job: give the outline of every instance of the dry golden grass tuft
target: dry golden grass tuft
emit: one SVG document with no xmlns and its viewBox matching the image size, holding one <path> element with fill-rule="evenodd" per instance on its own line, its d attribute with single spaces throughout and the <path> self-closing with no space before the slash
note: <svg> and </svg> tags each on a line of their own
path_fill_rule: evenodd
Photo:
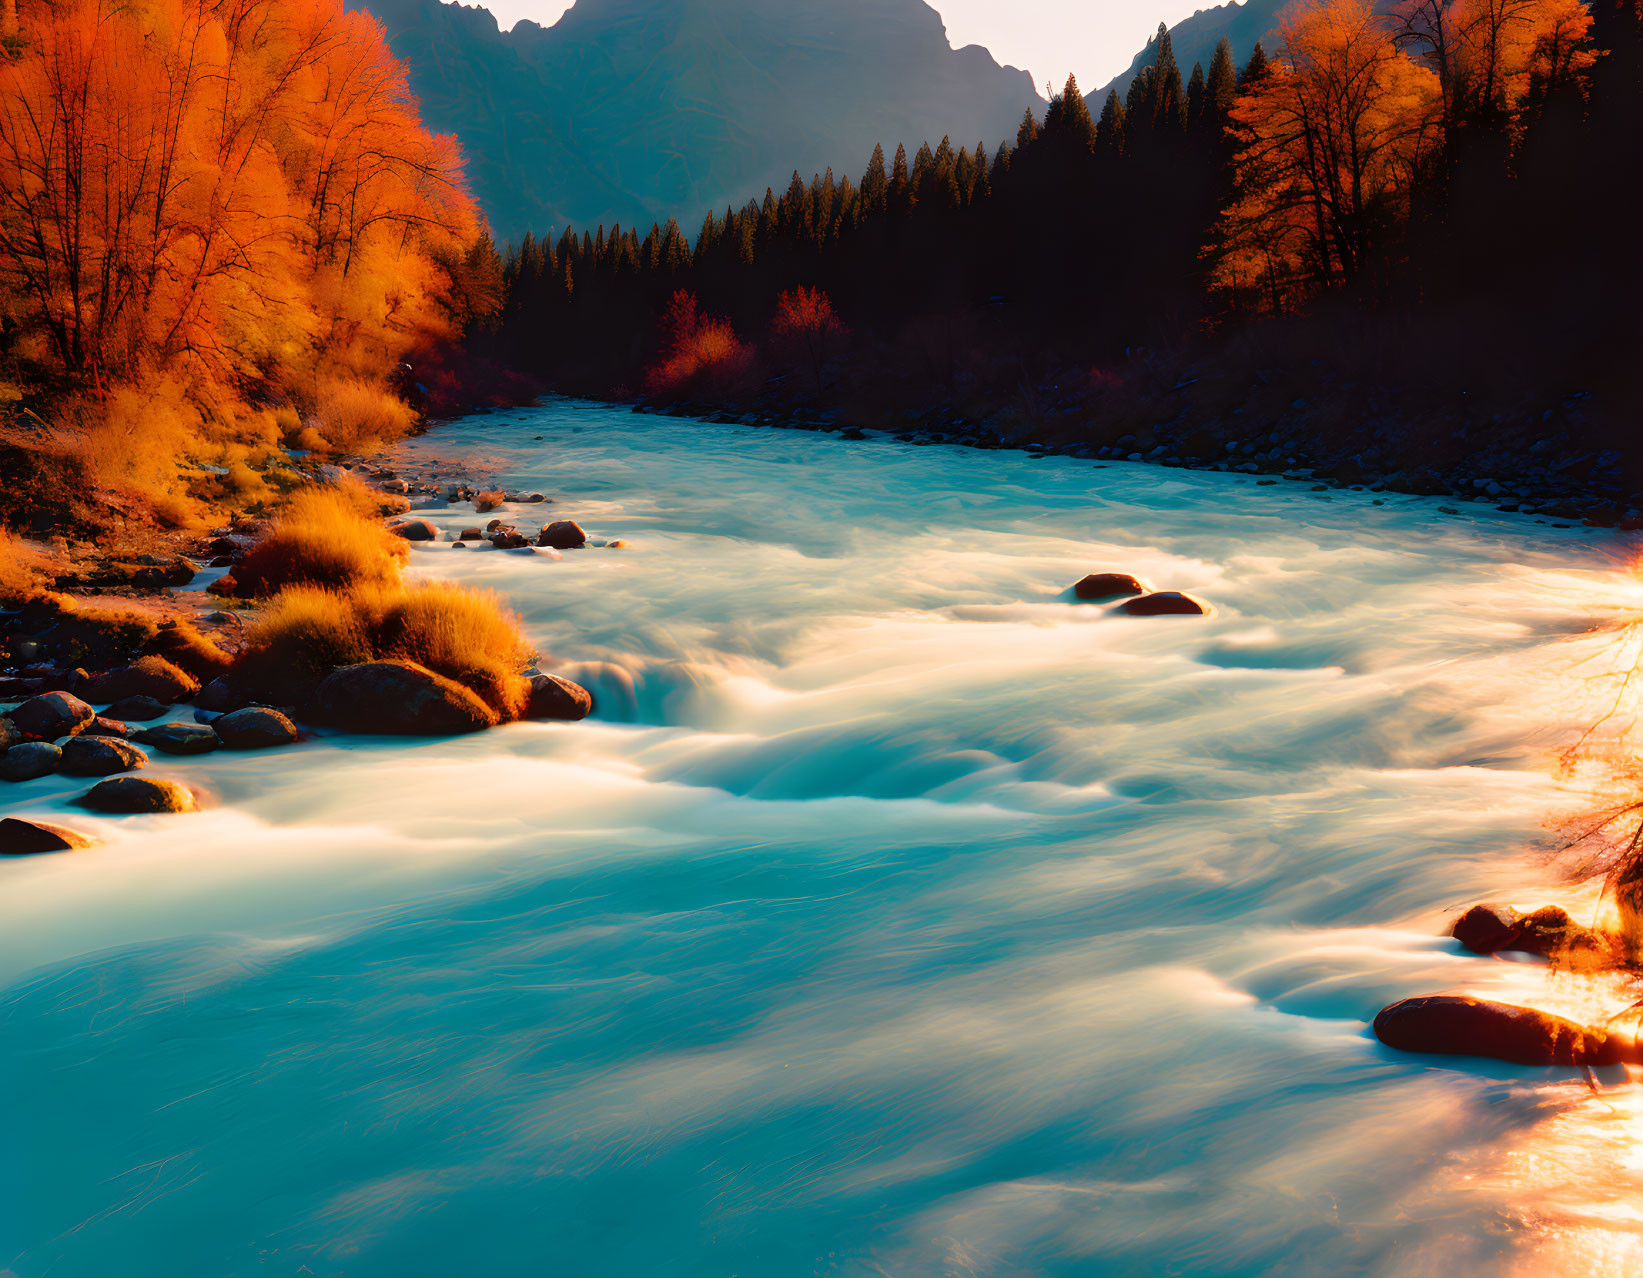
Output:
<svg viewBox="0 0 1643 1278">
<path fill-rule="evenodd" d="M 0 528 L 0 602 L 15 604 L 41 595 L 47 588 L 47 558 L 40 550 Z"/>
<path fill-rule="evenodd" d="M 340 667 L 380 659 L 402 659 L 416 662 L 472 689 L 503 721 L 521 716 L 529 699 L 529 683 L 519 673 L 535 656 L 515 616 L 493 592 L 469 590 L 446 583 L 431 583 L 405 588 L 370 586 L 343 592 L 301 586 L 280 593 L 247 634 L 245 646 L 232 675 L 252 695 L 283 703 L 299 703 L 311 697 L 327 674 Z"/>
<path fill-rule="evenodd" d="M 404 540 L 391 533 L 377 520 L 360 512 L 360 495 L 337 488 L 299 490 L 267 532 L 225 578 L 212 587 L 217 594 L 263 599 L 291 586 L 316 586 L 339 591 L 365 587 L 385 587 L 397 583 L 409 549 Z"/>
<path fill-rule="evenodd" d="M 520 674 L 536 654 L 522 633 L 520 619 L 495 592 L 466 589 L 446 582 L 420 584 L 380 602 L 381 613 L 374 627 L 375 642 L 380 655 L 415 661 L 472 689 L 505 720 L 517 719 L 524 711 L 529 698 L 529 683 Z"/>
<path fill-rule="evenodd" d="M 185 619 L 173 626 L 161 629 L 147 645 L 149 650 L 163 657 L 196 679 L 206 681 L 226 671 L 232 664 L 232 655 L 223 649 L 217 642 Z"/>
</svg>

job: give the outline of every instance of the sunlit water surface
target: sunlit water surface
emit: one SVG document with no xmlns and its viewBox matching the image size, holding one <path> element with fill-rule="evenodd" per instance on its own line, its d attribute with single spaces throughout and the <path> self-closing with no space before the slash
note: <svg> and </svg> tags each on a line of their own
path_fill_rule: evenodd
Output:
<svg viewBox="0 0 1643 1278">
<path fill-rule="evenodd" d="M 1552 757 L 1602 699 L 1603 641 L 1581 636 L 1643 603 L 1619 536 L 1405 497 L 1258 485 L 1250 478 L 643 418 L 598 406 L 562 403 L 443 426 L 404 454 L 490 458 L 502 482 L 555 497 L 519 518 L 568 517 L 631 546 L 547 555 L 418 547 L 414 572 L 505 591 L 552 666 L 596 689 L 598 719 L 414 743 L 331 737 L 282 752 L 153 763 L 217 796 L 205 814 L 104 821 L 66 806 L 85 784 L 52 778 L 7 790 L 9 811 L 64 814 L 107 839 L 99 850 L 0 866 L 0 1270 L 20 1276 L 998 1275 L 1549 1272 L 1634 1264 L 1643 1214 L 1643 1111 L 1634 1090 L 1595 1097 L 1574 1074 L 1393 1056 L 1366 1032 L 1378 1007 L 1406 994 L 1466 988 L 1558 1006 L 1590 995 L 1539 967 L 1469 957 L 1440 935 L 1448 913 L 1484 896 L 1532 905 L 1557 897 L 1547 819 L 1581 800 Z M 1067 600 L 1068 584 L 1091 570 L 1128 570 L 1213 602 L 1211 618 L 1138 620 Z M 478 520 L 465 506 L 429 513 L 448 535 Z"/>
</svg>

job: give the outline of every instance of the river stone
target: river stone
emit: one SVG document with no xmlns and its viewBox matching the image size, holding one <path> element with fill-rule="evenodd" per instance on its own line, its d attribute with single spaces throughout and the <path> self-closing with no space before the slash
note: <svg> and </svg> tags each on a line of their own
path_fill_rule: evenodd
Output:
<svg viewBox="0 0 1643 1278">
<path fill-rule="evenodd" d="M 495 725 L 496 714 L 471 690 L 420 665 L 404 661 L 378 661 L 341 668 L 328 676 L 319 688 L 317 700 L 320 713 L 332 725 L 351 732 L 414 735 L 447 735 L 474 732 Z"/>
<path fill-rule="evenodd" d="M 423 542 L 430 542 L 439 540 L 438 530 L 431 522 L 424 520 L 404 520 L 389 526 L 391 531 L 408 541 Z"/>
<path fill-rule="evenodd" d="M 205 710 L 211 712 L 225 712 L 240 708 L 245 702 L 246 698 L 231 684 L 226 676 L 218 676 L 205 685 L 193 701 L 196 710 Z M 110 707 L 111 714 L 116 707 Z"/>
<path fill-rule="evenodd" d="M 82 691 L 87 699 L 93 703 L 109 706 L 129 698 L 146 697 L 169 705 L 197 693 L 201 689 L 198 680 L 164 658 L 150 655 L 126 667 L 111 670 L 89 681 Z"/>
<path fill-rule="evenodd" d="M 226 747 L 233 749 L 253 749 L 279 746 L 294 743 L 298 738 L 297 728 L 287 716 L 276 710 L 259 707 L 248 707 L 224 715 L 214 720 L 211 726 Z"/>
<path fill-rule="evenodd" d="M 0 820 L 0 856 L 21 856 L 87 848 L 99 843 L 95 838 L 53 823 L 8 817 Z"/>
<path fill-rule="evenodd" d="M 535 720 L 579 721 L 592 711 L 592 696 L 585 688 L 571 681 L 550 674 L 537 674 L 530 678 L 531 691 L 525 718 Z"/>
<path fill-rule="evenodd" d="M 166 714 L 169 708 L 167 704 L 151 696 L 139 695 L 120 699 L 108 706 L 105 712 L 108 718 L 128 722 L 139 722 L 159 718 Z"/>
<path fill-rule="evenodd" d="M 127 724 L 119 720 L 104 716 L 97 716 L 79 735 L 83 737 L 92 737 L 125 738 L 129 735 L 129 728 Z"/>
<path fill-rule="evenodd" d="M 1133 616 L 1194 615 L 1207 615 L 1208 609 L 1206 605 L 1193 597 L 1177 592 L 1171 591 L 1151 594 L 1129 599 L 1122 605 L 1125 612 Z"/>
<path fill-rule="evenodd" d="M 176 755 L 198 755 L 216 750 L 221 743 L 215 729 L 203 725 L 174 721 L 141 730 L 132 738 L 141 744 L 155 747 L 165 753 Z"/>
<path fill-rule="evenodd" d="M 560 549 L 570 549 L 582 547 L 586 542 L 586 534 L 579 524 L 573 521 L 566 520 L 549 523 L 541 531 L 537 541 L 537 545 Z"/>
<path fill-rule="evenodd" d="M 47 742 L 26 742 L 12 747 L 0 756 L 0 781 L 21 782 L 36 779 L 56 772 L 61 762 L 62 750 L 57 745 Z"/>
<path fill-rule="evenodd" d="M 1601 1029 L 1587 1027 L 1542 1011 L 1459 996 L 1432 996 L 1407 999 L 1384 1008 L 1374 1020 L 1374 1033 L 1381 1042 L 1400 1051 L 1487 1057 L 1528 1066 L 1606 1066 L 1639 1057 L 1634 1045 Z"/>
<path fill-rule="evenodd" d="M 461 530 L 459 538 L 460 542 L 477 541 L 484 539 L 484 531 L 478 528 L 470 527 Z"/>
<path fill-rule="evenodd" d="M 1454 923 L 1451 933 L 1465 948 L 1475 953 L 1487 955 L 1510 949 L 1522 930 L 1520 913 L 1511 907 L 1488 904 L 1478 904 L 1465 911 Z"/>
<path fill-rule="evenodd" d="M 135 776 L 119 776 L 100 781 L 77 802 L 92 810 L 114 814 L 183 813 L 197 810 L 196 800 L 188 789 L 175 781 Z"/>
<path fill-rule="evenodd" d="M 96 715 L 92 707 L 84 701 L 69 693 L 58 691 L 32 697 L 11 711 L 10 718 L 21 735 L 28 739 L 48 741 L 75 735 L 89 725 Z"/>
<path fill-rule="evenodd" d="M 86 777 L 93 776 L 109 776 L 142 768 L 148 763 L 148 756 L 140 749 L 125 740 L 105 737 L 94 737 L 83 734 L 64 742 L 59 770 L 65 775 Z"/>
<path fill-rule="evenodd" d="M 1109 572 L 1088 575 L 1074 585 L 1073 590 L 1075 597 L 1081 600 L 1099 600 L 1127 596 L 1145 595 L 1150 589 L 1137 578 L 1130 574 Z"/>
</svg>

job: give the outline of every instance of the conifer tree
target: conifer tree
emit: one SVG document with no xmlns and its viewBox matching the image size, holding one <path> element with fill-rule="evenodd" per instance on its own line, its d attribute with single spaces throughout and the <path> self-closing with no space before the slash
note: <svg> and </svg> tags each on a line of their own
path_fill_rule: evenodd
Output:
<svg viewBox="0 0 1643 1278">
<path fill-rule="evenodd" d="M 1097 125 L 1096 136 L 1098 149 L 1114 154 L 1122 152 L 1125 127 L 1125 111 L 1116 89 L 1111 89 Z"/>
<path fill-rule="evenodd" d="M 860 195 L 864 214 L 869 216 L 883 212 L 886 206 L 889 184 L 882 145 L 876 145 L 861 182 Z"/>
<path fill-rule="evenodd" d="M 1206 79 L 1201 63 L 1195 62 L 1186 88 L 1186 110 L 1188 128 L 1195 131 L 1203 126 L 1206 109 Z"/>
<path fill-rule="evenodd" d="M 1240 92 L 1245 91 L 1263 82 L 1269 73 L 1269 62 L 1262 43 L 1258 40 L 1238 79 L 1237 86 Z"/>
<path fill-rule="evenodd" d="M 1038 122 L 1029 106 L 1026 111 L 1022 122 L 1018 129 L 1016 141 L 1016 146 L 1018 150 L 1029 145 L 1038 137 L 1039 130 Z"/>
<path fill-rule="evenodd" d="M 1224 36 L 1217 44 L 1212 60 L 1206 83 L 1206 109 L 1213 121 L 1213 126 L 1217 132 L 1224 127 L 1237 95 L 1237 76 L 1231 42 Z"/>
</svg>

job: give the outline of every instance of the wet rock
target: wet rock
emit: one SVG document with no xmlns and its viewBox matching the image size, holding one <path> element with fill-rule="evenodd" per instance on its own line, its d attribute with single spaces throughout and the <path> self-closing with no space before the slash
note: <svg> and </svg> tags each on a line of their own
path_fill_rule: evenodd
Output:
<svg viewBox="0 0 1643 1278">
<path fill-rule="evenodd" d="M 1109 572 L 1088 575 L 1074 585 L 1073 590 L 1075 597 L 1081 600 L 1099 600 L 1125 596 L 1146 595 L 1150 588 L 1130 574 Z"/>
<path fill-rule="evenodd" d="M 391 525 L 389 530 L 408 541 L 419 542 L 433 542 L 439 539 L 438 529 L 430 522 L 425 520 L 405 520 Z"/>
<path fill-rule="evenodd" d="M 1374 1020 L 1374 1033 L 1381 1042 L 1400 1051 L 1487 1057 L 1528 1066 L 1604 1066 L 1637 1059 L 1638 1051 L 1629 1040 L 1537 1010 L 1460 996 L 1430 996 L 1403 1000 L 1382 1010 Z"/>
<path fill-rule="evenodd" d="M 495 724 L 496 714 L 470 689 L 415 663 L 400 661 L 379 661 L 345 667 L 330 674 L 319 688 L 317 701 L 320 714 L 334 726 L 353 732 L 412 735 L 449 735 L 480 731 Z"/>
<path fill-rule="evenodd" d="M 151 746 L 167 754 L 180 755 L 197 755 L 215 751 L 222 743 L 213 727 L 198 724 L 181 722 L 169 722 L 150 728 L 146 728 L 135 734 L 133 739 L 142 745 Z"/>
<path fill-rule="evenodd" d="M 1465 911 L 1454 923 L 1450 933 L 1467 949 L 1478 954 L 1492 954 L 1511 948 L 1521 932 L 1521 914 L 1511 907 L 1488 904 L 1478 904 Z"/>
<path fill-rule="evenodd" d="M 469 527 L 461 530 L 459 538 L 460 542 L 477 541 L 484 539 L 484 533 L 482 529 Z"/>
<path fill-rule="evenodd" d="M 530 547 L 531 543 L 527 537 L 513 530 L 498 531 L 491 539 L 493 545 L 499 549 L 517 549 Z"/>
<path fill-rule="evenodd" d="M 246 698 L 226 678 L 221 676 L 208 682 L 195 697 L 193 703 L 197 709 L 220 713 L 237 709 L 245 704 Z M 118 707 L 110 707 L 109 713 L 114 714 Z"/>
<path fill-rule="evenodd" d="M 38 856 L 42 853 L 70 853 L 77 848 L 95 848 L 98 841 L 88 834 L 46 821 L 26 821 L 18 816 L 9 816 L 0 822 L 0 856 Z"/>
<path fill-rule="evenodd" d="M 1588 930 L 1575 923 L 1563 908 L 1548 905 L 1520 918 L 1517 936 L 1508 948 L 1555 959 L 1588 938 Z"/>
<path fill-rule="evenodd" d="M 25 738 L 46 741 L 72 736 L 83 730 L 96 716 L 92 706 L 72 694 L 60 691 L 46 693 L 32 697 L 11 711 L 10 717 L 17 731 Z"/>
<path fill-rule="evenodd" d="M 139 695 L 120 699 L 107 707 L 106 714 L 108 718 L 129 722 L 140 722 L 158 718 L 166 714 L 169 708 L 168 704 L 152 696 Z"/>
<path fill-rule="evenodd" d="M 63 746 L 59 770 L 63 775 L 86 777 L 105 777 L 146 767 L 149 758 L 142 750 L 122 739 L 82 735 L 68 740 Z"/>
<path fill-rule="evenodd" d="M 0 856 L 23 856 L 86 848 L 96 846 L 98 839 L 53 823 L 8 817 L 0 820 Z"/>
<path fill-rule="evenodd" d="M 520 502 L 528 504 L 542 504 L 547 500 L 544 494 L 537 492 L 531 492 L 524 495 L 518 499 Z"/>
<path fill-rule="evenodd" d="M 103 737 L 125 739 L 129 734 L 129 726 L 124 722 L 104 716 L 98 716 L 81 732 L 80 737 Z"/>
<path fill-rule="evenodd" d="M 537 674 L 530 678 L 531 691 L 525 717 L 534 720 L 580 721 L 592 711 L 592 696 L 585 688 L 571 681 L 550 674 Z"/>
<path fill-rule="evenodd" d="M 52 774 L 58 770 L 62 756 L 61 748 L 51 742 L 27 742 L 10 747 L 0 758 L 0 780 L 11 782 L 23 782 Z"/>
<path fill-rule="evenodd" d="M 1207 605 L 1193 597 L 1179 592 L 1170 591 L 1145 595 L 1127 600 L 1122 606 L 1127 614 L 1134 616 L 1190 615 L 1207 615 L 1209 610 Z"/>
<path fill-rule="evenodd" d="M 226 747 L 233 749 L 253 749 L 274 747 L 294 743 L 299 739 L 295 724 L 284 714 L 270 708 L 250 707 L 226 714 L 214 720 L 211 726 Z"/>
<path fill-rule="evenodd" d="M 92 810 L 113 814 L 184 813 L 197 810 L 198 806 L 192 792 L 175 781 L 143 777 L 119 776 L 100 781 L 76 802 Z"/>
<path fill-rule="evenodd" d="M 561 550 L 578 548 L 586 545 L 586 534 L 579 524 L 573 521 L 566 520 L 550 523 L 541 530 L 537 541 L 538 545 Z"/>
<path fill-rule="evenodd" d="M 169 705 L 192 696 L 200 690 L 199 681 L 163 657 L 149 655 L 128 666 L 109 671 L 89 681 L 83 689 L 83 695 L 94 704 L 109 705 L 131 698 L 144 697 Z"/>
</svg>

